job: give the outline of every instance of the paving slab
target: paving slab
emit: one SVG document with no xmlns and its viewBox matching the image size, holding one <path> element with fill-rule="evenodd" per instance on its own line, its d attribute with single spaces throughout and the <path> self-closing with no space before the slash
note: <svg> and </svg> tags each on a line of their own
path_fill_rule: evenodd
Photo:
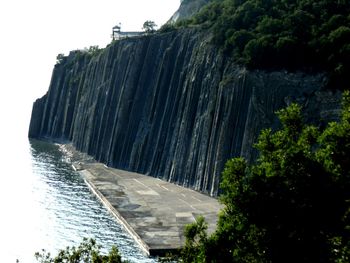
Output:
<svg viewBox="0 0 350 263">
<path fill-rule="evenodd" d="M 194 222 L 199 215 L 203 215 L 208 224 L 208 233 L 215 231 L 219 211 L 222 207 L 216 199 L 192 190 L 145 175 L 112 168 L 96 162 L 88 163 L 73 163 L 73 167 L 82 175 L 90 188 L 115 217 L 118 221 L 124 225 L 127 230 L 139 244 L 146 254 L 153 256 L 163 255 L 167 253 L 178 249 L 183 246 L 185 241 L 184 234 L 184 229 L 187 224 Z"/>
</svg>

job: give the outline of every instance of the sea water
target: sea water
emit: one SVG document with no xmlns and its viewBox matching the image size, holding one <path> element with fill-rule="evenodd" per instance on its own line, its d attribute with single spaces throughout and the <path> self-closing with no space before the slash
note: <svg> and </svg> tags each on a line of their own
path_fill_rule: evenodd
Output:
<svg viewBox="0 0 350 263">
<path fill-rule="evenodd" d="M 113 245 L 117 246 L 123 259 L 133 262 L 153 262 L 157 260 L 146 257 L 134 241 L 122 226 L 118 224 L 105 208 L 91 192 L 81 176 L 73 170 L 67 157 L 60 149 L 59 145 L 35 140 L 23 140 L 16 144 L 15 150 L 7 150 L 7 155 L 3 159 L 0 183 L 0 252 L 1 262 L 35 262 L 34 253 L 44 249 L 54 254 L 68 246 L 77 246 L 85 238 L 94 238 L 102 247 L 102 252 L 107 252 Z"/>
</svg>

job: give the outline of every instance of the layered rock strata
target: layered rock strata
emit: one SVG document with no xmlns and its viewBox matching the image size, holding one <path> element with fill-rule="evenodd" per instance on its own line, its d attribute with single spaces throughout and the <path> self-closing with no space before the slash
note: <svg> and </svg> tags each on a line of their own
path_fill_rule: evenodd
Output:
<svg viewBox="0 0 350 263">
<path fill-rule="evenodd" d="M 257 155 L 252 146 L 262 128 L 278 125 L 274 112 L 295 100 L 304 106 L 307 120 L 312 122 L 320 118 L 328 121 L 337 117 L 340 94 L 324 90 L 325 79 L 323 75 L 308 75 L 300 73 L 250 71 L 238 66 L 210 44 L 210 37 L 194 29 L 186 30 L 122 40 L 113 43 L 96 56 L 80 51 L 72 52 L 55 66 L 48 93 L 34 103 L 29 133 L 29 137 L 55 139 L 71 141 L 77 149 L 90 155 L 109 166 L 150 175 L 215 196 L 219 190 L 220 175 L 227 159 L 236 156 L 243 156 L 251 160 Z"/>
</svg>

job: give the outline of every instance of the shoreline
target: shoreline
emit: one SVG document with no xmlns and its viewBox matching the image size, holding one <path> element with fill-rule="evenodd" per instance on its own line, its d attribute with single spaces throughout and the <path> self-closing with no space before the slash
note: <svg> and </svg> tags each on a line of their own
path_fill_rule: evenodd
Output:
<svg viewBox="0 0 350 263">
<path fill-rule="evenodd" d="M 219 212 L 222 208 L 217 199 L 208 196 L 199 192 L 170 183 L 161 180 L 150 176 L 109 167 L 96 161 L 91 157 L 84 153 L 78 151 L 70 144 L 61 144 L 60 147 L 63 153 L 71 159 L 72 168 L 81 175 L 91 191 L 108 210 L 118 223 L 122 224 L 127 231 L 147 256 L 163 256 L 170 252 L 176 252 L 185 244 L 184 230 L 186 225 L 195 221 L 198 216 L 202 215 L 208 224 L 208 232 L 211 233 L 215 230 Z"/>
<path fill-rule="evenodd" d="M 143 251 L 145 253 L 149 256 L 151 255 L 150 250 L 148 246 L 139 236 L 127 222 L 117 210 L 113 206 L 101 193 L 95 185 L 88 180 L 84 174 L 84 172 L 89 172 L 85 170 L 81 171 L 78 172 L 83 176 L 84 180 L 84 181 L 88 186 L 90 190 L 99 200 L 107 209 L 113 216 L 127 231 L 132 237 L 140 247 Z M 71 165 L 74 167 L 74 164 Z"/>
</svg>

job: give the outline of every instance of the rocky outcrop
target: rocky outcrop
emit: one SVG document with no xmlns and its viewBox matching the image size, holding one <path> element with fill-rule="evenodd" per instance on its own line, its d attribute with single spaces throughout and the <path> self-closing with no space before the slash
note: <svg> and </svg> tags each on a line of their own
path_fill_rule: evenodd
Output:
<svg viewBox="0 0 350 263">
<path fill-rule="evenodd" d="M 192 29 L 181 31 L 127 39 L 115 42 L 105 49 L 101 54 L 93 56 L 83 52 L 73 52 L 60 63 L 55 66 L 49 90 L 45 96 L 34 103 L 29 136 L 39 138 L 45 137 L 71 141 L 80 150 L 113 167 L 147 174 L 216 196 L 219 190 L 220 175 L 227 159 L 236 156 L 243 156 L 251 160 L 256 156 L 252 146 L 262 128 L 279 125 L 273 112 L 296 100 L 304 106 L 308 121 L 313 122 L 320 118 L 328 120 L 336 118 L 339 107 L 339 94 L 327 91 L 323 88 L 325 81 L 324 75 L 308 75 L 300 73 L 249 71 L 236 65 L 210 44 L 209 37 Z"/>
<path fill-rule="evenodd" d="M 173 15 L 168 22 L 172 23 L 189 18 L 195 14 L 204 6 L 209 3 L 210 0 L 182 0 L 179 8 Z"/>
</svg>

